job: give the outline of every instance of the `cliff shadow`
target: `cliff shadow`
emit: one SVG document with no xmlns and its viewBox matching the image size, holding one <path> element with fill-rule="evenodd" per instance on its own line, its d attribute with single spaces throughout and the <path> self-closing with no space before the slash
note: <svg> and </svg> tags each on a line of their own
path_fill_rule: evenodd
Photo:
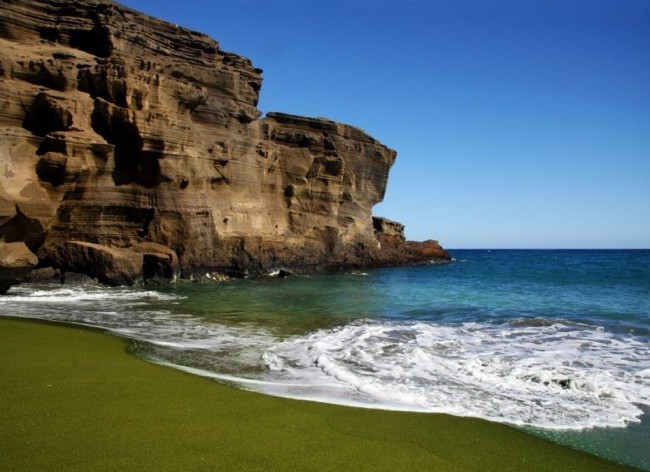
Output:
<svg viewBox="0 0 650 472">
<path fill-rule="evenodd" d="M 162 174 L 159 160 L 164 156 L 165 144 L 163 140 L 149 140 L 145 149 L 145 140 L 141 133 L 134 115 L 128 110 L 113 106 L 100 99 L 96 99 L 95 107 L 91 116 L 93 129 L 109 143 L 114 145 L 114 169 L 111 175 L 116 186 L 135 183 L 146 188 L 151 188 L 172 180 Z"/>
</svg>

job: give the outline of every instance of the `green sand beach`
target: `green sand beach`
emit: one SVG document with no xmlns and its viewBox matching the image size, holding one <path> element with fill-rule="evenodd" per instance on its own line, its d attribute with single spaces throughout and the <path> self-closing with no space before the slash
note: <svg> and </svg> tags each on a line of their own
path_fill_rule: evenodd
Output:
<svg viewBox="0 0 650 472">
<path fill-rule="evenodd" d="M 535 438 L 509 427 L 480 420 L 438 415 L 361 409 L 283 399 L 246 392 L 139 359 L 129 353 L 129 343 L 123 339 L 92 330 L 40 322 L 0 318 L 0 455 L 3 471 L 201 470 L 292 471 L 318 470 L 463 471 L 578 471 L 633 470 Z"/>
</svg>

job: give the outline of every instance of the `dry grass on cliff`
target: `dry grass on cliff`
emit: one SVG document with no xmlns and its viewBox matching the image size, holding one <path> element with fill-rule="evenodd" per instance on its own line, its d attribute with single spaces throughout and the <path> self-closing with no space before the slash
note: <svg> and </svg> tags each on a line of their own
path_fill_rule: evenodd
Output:
<svg viewBox="0 0 650 472">
<path fill-rule="evenodd" d="M 294 471 L 321 470 L 337 471 L 502 470 L 582 470 L 586 471 L 625 470 L 581 453 L 572 451 L 497 424 L 438 415 L 416 414 L 357 409 L 276 398 L 245 392 L 144 361 L 128 354 L 124 340 L 93 331 L 49 324 L 0 318 L 0 455 L 3 471 L 70 470 L 81 471 L 128 470 L 183 471 L 199 470 Z"/>
</svg>

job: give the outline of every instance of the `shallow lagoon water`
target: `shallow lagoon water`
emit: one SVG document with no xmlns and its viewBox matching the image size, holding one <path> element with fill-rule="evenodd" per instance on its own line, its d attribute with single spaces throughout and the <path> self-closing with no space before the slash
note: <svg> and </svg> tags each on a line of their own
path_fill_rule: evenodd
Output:
<svg viewBox="0 0 650 472">
<path fill-rule="evenodd" d="M 650 443 L 647 411 L 650 404 L 650 251 L 452 251 L 455 261 L 447 265 L 322 274 L 284 279 L 239 280 L 217 284 L 192 283 L 158 289 L 106 288 L 91 285 L 69 286 L 14 286 L 0 301 L 0 313 L 79 323 L 102 327 L 138 341 L 139 352 L 150 359 L 256 391 L 276 395 L 377 408 L 446 413 L 462 416 L 474 416 L 516 425 L 559 442 L 650 470 L 650 453 L 637 445 Z"/>
</svg>

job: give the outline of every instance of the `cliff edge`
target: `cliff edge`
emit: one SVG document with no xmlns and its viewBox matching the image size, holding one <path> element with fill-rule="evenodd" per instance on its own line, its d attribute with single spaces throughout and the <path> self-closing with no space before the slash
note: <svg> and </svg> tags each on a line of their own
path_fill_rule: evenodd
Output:
<svg viewBox="0 0 650 472">
<path fill-rule="evenodd" d="M 84 265 L 93 264 L 89 246 L 111 254 L 147 243 L 159 248 L 148 253 L 165 256 L 168 247 L 178 258 L 172 271 L 182 270 L 185 275 L 210 270 L 240 274 L 263 272 L 275 267 L 308 269 L 422 263 L 448 260 L 449 256 L 436 242 L 406 243 L 396 223 L 372 218 L 371 208 L 383 199 L 389 170 L 397 154 L 358 128 L 323 119 L 269 112 L 263 119 L 257 107 L 263 72 L 241 56 L 222 51 L 217 42 L 205 35 L 145 15 L 106 0 L 2 0 L 0 16 L 0 242 L 22 242 L 39 257 L 39 265 L 84 272 Z"/>
</svg>

